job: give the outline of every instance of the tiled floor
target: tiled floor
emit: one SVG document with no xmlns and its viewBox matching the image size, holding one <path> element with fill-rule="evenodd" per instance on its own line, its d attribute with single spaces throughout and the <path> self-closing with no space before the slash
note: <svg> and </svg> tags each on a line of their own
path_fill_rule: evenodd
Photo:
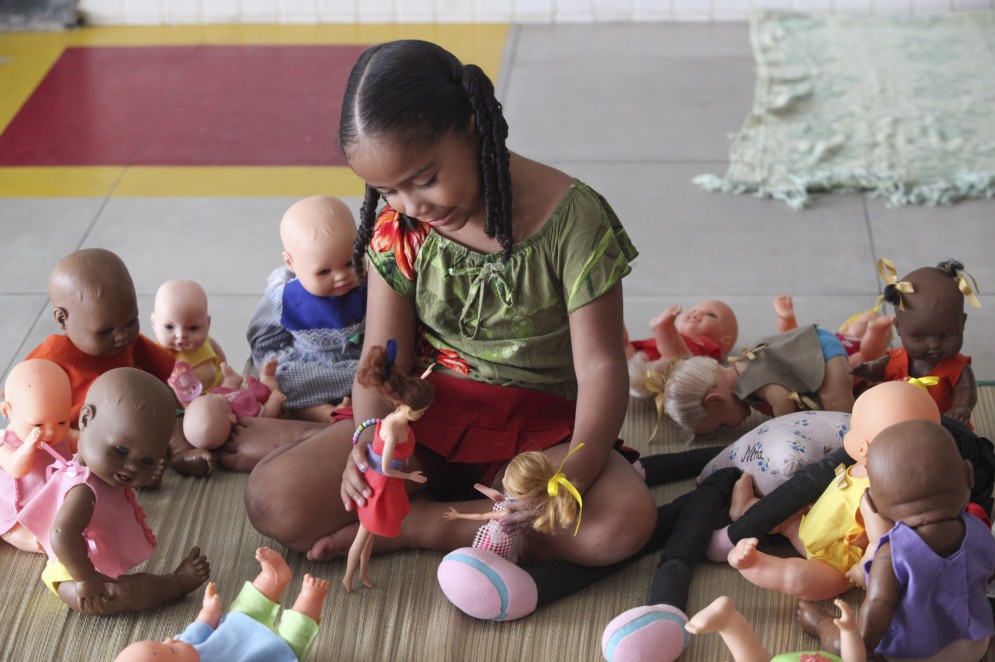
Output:
<svg viewBox="0 0 995 662">
<path fill-rule="evenodd" d="M 995 295 L 995 261 L 991 260 L 993 201 L 963 203 L 951 208 L 886 208 L 882 202 L 857 195 L 820 197 L 813 208 L 798 213 L 778 202 L 699 191 L 690 181 L 695 174 L 724 172 L 729 134 L 736 131 L 752 104 L 753 67 L 746 24 L 665 24 L 661 25 L 536 26 L 466 30 L 453 26 L 416 30 L 412 28 L 301 29 L 227 28 L 211 30 L 111 30 L 100 35 L 0 35 L 0 88 L 21 91 L 0 101 L 0 127 L 7 126 L 66 43 L 111 45 L 372 43 L 414 32 L 486 61 L 487 71 L 499 71 L 497 85 L 510 124 L 512 149 L 566 170 L 593 185 L 612 202 L 642 254 L 625 284 L 626 322 L 634 338 L 648 335 L 647 320 L 673 302 L 686 306 L 703 297 L 721 297 L 734 306 L 741 321 L 741 342 L 748 342 L 775 329 L 771 301 L 779 293 L 794 294 L 799 319 L 833 327 L 853 313 L 871 307 L 881 285 L 874 266 L 878 257 L 892 258 L 901 273 L 956 256 L 981 285 L 983 309 L 970 309 L 964 352 L 973 355 L 978 378 L 995 379 Z M 47 272 L 60 257 L 80 247 L 102 246 L 118 252 L 129 266 L 138 288 L 144 327 L 156 287 L 166 279 L 184 277 L 201 281 L 210 295 L 214 334 L 236 366 L 249 354 L 243 334 L 269 271 L 280 263 L 277 221 L 290 202 L 311 192 L 334 192 L 358 209 L 358 183 L 339 168 L 304 163 L 302 168 L 171 168 L 125 164 L 97 167 L 0 167 L 0 304 L 5 312 L 0 327 L 0 367 L 6 369 L 55 329 L 46 301 Z M 100 143 L 101 137 L 79 127 L 70 140 Z"/>
</svg>

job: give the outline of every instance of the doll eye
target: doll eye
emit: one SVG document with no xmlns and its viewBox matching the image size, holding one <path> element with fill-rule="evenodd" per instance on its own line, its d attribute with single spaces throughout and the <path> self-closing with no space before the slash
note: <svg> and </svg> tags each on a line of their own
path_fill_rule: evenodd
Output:
<svg viewBox="0 0 995 662">
<path fill-rule="evenodd" d="M 164 328 L 169 331 L 173 331 L 175 329 L 175 325 L 171 324 L 172 323 L 168 323 L 164 325 Z"/>
<path fill-rule="evenodd" d="M 117 454 L 125 456 L 128 454 L 128 448 L 124 446 L 119 445 L 114 447 L 114 450 Z"/>
<path fill-rule="evenodd" d="M 102 336 L 106 336 L 111 334 L 113 331 L 113 329 L 109 327 L 108 328 L 100 329 L 102 330 L 98 331 L 98 335 Z"/>
<path fill-rule="evenodd" d="M 150 457 L 146 457 L 142 459 L 142 463 L 146 465 L 151 466 L 156 464 L 156 460 L 154 458 Z"/>
<path fill-rule="evenodd" d="M 332 270 L 330 268 L 327 268 L 320 270 L 317 275 L 322 276 L 326 275 L 330 275 Z"/>
<path fill-rule="evenodd" d="M 718 318 L 718 315 L 712 312 L 710 312 L 705 314 L 708 315 L 706 316 L 716 319 Z"/>
</svg>

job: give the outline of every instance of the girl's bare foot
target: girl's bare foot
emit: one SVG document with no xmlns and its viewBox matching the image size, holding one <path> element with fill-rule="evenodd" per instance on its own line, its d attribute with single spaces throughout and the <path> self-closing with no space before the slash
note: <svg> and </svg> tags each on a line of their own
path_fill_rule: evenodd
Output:
<svg viewBox="0 0 995 662">
<path fill-rule="evenodd" d="M 759 542 L 757 538 L 746 538 L 739 541 L 733 549 L 729 552 L 728 559 L 729 564 L 734 568 L 741 570 L 748 568 L 753 565 L 756 561 L 758 553 L 756 548 Z"/>
<path fill-rule="evenodd" d="M 315 541 L 311 548 L 306 552 L 306 558 L 310 561 L 321 561 L 347 557 L 350 548 L 355 538 L 360 523 L 356 522 L 345 526 L 337 531 L 322 537 Z M 391 537 L 378 536 L 374 548 L 374 553 L 406 549 L 411 546 L 402 530 L 401 536 Z"/>
<path fill-rule="evenodd" d="M 253 586 L 269 599 L 274 602 L 278 602 L 280 596 L 292 577 L 292 573 L 283 556 L 268 547 L 259 547 L 256 552 L 255 557 L 260 565 L 260 573 L 253 582 Z"/>
<path fill-rule="evenodd" d="M 732 492 L 729 511 L 730 519 L 734 522 L 738 520 L 749 508 L 759 501 L 754 491 L 754 482 L 751 474 L 745 473 L 735 483 Z"/>
<path fill-rule="evenodd" d="M 310 437 L 328 428 L 329 426 L 306 421 L 260 417 L 249 417 L 240 419 L 232 428 L 231 438 L 216 452 L 221 468 L 232 471 L 250 472 L 257 463 L 273 451 Z"/>
<path fill-rule="evenodd" d="M 685 625 L 685 629 L 692 634 L 697 634 L 720 631 L 729 621 L 730 616 L 736 611 L 733 601 L 727 596 L 719 596 L 710 604 L 695 614 Z"/>
</svg>

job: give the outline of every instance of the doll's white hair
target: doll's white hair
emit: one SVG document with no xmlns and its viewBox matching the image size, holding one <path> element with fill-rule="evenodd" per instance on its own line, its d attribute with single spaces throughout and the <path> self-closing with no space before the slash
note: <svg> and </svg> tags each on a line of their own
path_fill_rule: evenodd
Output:
<svg viewBox="0 0 995 662">
<path fill-rule="evenodd" d="M 664 393 L 664 406 L 667 414 L 682 427 L 694 431 L 710 414 L 703 404 L 707 391 L 715 386 L 718 364 L 713 358 L 697 356 L 680 361 L 673 369 L 668 377 Z"/>
</svg>

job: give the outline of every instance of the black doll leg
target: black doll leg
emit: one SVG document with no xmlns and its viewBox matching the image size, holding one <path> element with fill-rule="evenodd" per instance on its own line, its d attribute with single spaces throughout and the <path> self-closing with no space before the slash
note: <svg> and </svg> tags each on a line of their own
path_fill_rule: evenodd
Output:
<svg viewBox="0 0 995 662">
<path fill-rule="evenodd" d="M 941 422 L 944 427 L 953 436 L 962 457 L 971 463 L 974 473 L 974 485 L 971 491 L 970 501 L 979 505 L 990 518 L 993 507 L 993 489 L 995 489 L 995 452 L 991 441 L 976 434 L 960 421 L 943 416 Z"/>
<path fill-rule="evenodd" d="M 679 452 L 650 455 L 640 457 L 639 461 L 645 472 L 645 478 L 647 485 L 652 486 L 687 478 L 696 477 L 714 457 L 727 447 L 723 446 L 711 446 Z"/>
</svg>

